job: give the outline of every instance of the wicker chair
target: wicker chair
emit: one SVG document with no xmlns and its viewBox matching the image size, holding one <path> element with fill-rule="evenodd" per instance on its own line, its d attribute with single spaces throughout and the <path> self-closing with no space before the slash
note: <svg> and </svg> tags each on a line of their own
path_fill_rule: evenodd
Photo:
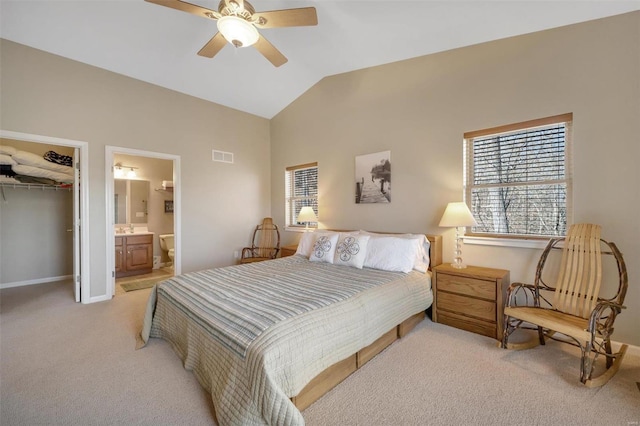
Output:
<svg viewBox="0 0 640 426">
<path fill-rule="evenodd" d="M 611 336 L 615 319 L 622 309 L 628 283 L 626 267 L 622 256 L 615 244 L 600 239 L 601 226 L 591 224 L 574 224 L 565 238 L 553 239 L 548 243 L 539 260 L 533 285 L 517 283 L 512 284 L 507 291 L 504 313 L 504 331 L 501 346 L 506 349 L 526 349 L 542 344 L 549 338 L 578 346 L 581 350 L 580 380 L 588 387 L 602 386 L 617 372 L 628 346 L 623 344 L 617 353 L 612 353 Z M 615 295 L 610 298 L 600 297 L 603 255 L 613 255 L 617 264 L 619 279 Z M 550 252 L 557 249 L 562 251 L 558 273 L 553 287 L 543 282 L 543 273 L 548 260 Z M 518 328 L 537 330 L 537 338 L 521 343 L 509 343 L 510 336 Z M 606 369 L 597 378 L 592 378 L 596 360 L 601 355 L 606 358 Z M 564 335 L 559 338 L 554 333 Z"/>
<path fill-rule="evenodd" d="M 243 248 L 240 264 L 276 259 L 280 249 L 280 235 L 278 227 L 273 223 L 272 218 L 264 218 L 262 223 L 255 228 L 252 240 L 252 246 Z"/>
</svg>

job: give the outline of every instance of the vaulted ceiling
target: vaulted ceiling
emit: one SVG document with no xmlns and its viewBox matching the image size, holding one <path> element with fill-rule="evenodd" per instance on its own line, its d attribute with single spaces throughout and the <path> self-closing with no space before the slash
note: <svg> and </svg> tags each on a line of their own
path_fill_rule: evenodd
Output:
<svg viewBox="0 0 640 426">
<path fill-rule="evenodd" d="M 252 4 L 256 11 L 277 10 L 312 6 L 317 9 L 318 26 L 263 29 L 259 31 L 288 58 L 288 62 L 276 68 L 253 47 L 237 48 L 227 45 L 213 59 L 198 56 L 197 52 L 217 31 L 215 21 L 140 0 L 0 0 L 0 37 L 19 43 L 266 118 L 271 118 L 324 77 L 455 48 L 628 12 L 640 9 L 640 1 L 523 0 L 517 1 L 449 0 L 445 1 L 351 0 L 253 0 Z M 217 11 L 219 1 L 191 0 L 197 5 Z"/>
</svg>

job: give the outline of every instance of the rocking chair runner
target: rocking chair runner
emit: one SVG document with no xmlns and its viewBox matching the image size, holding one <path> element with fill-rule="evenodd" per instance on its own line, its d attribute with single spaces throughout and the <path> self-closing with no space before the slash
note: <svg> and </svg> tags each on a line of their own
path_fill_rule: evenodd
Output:
<svg viewBox="0 0 640 426">
<path fill-rule="evenodd" d="M 621 312 L 628 284 L 627 271 L 622 255 L 614 243 L 605 241 L 600 238 L 601 226 L 592 224 L 574 224 L 565 238 L 552 239 L 547 245 L 539 261 L 533 285 L 513 283 L 507 291 L 503 339 L 500 346 L 507 349 L 526 349 L 542 344 L 549 338 L 578 346 L 581 350 L 580 380 L 588 387 L 602 386 L 617 372 L 628 346 L 624 344 L 617 353 L 612 353 L 610 336 L 613 332 L 613 325 L 617 315 Z M 619 282 L 616 294 L 610 300 L 599 296 L 602 277 L 602 255 L 613 255 L 617 263 Z M 555 249 L 562 249 L 560 268 L 554 287 L 547 285 L 542 277 L 549 253 Z M 539 338 L 523 343 L 509 343 L 509 337 L 518 328 L 537 330 Z M 607 370 L 597 377 L 592 379 L 595 362 L 599 355 L 605 356 Z M 556 332 L 566 335 L 570 340 L 553 337 Z M 533 305 L 518 306 L 523 297 L 526 302 L 532 301 Z M 603 246 L 607 246 L 609 251 L 602 251 Z"/>
<path fill-rule="evenodd" d="M 243 248 L 240 264 L 276 259 L 280 249 L 280 236 L 278 228 L 273 222 L 271 218 L 264 218 L 262 223 L 255 228 L 252 240 L 252 246 Z"/>
</svg>

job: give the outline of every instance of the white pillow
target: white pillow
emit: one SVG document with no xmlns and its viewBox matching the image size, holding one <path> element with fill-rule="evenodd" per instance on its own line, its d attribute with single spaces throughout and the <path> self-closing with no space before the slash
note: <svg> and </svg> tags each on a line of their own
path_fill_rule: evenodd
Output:
<svg viewBox="0 0 640 426">
<path fill-rule="evenodd" d="M 1 145 L 0 146 L 0 154 L 13 155 L 17 152 L 17 149 L 11 146 Z"/>
<path fill-rule="evenodd" d="M 13 158 L 18 164 L 36 167 L 61 173 L 73 175 L 73 168 L 69 166 L 62 165 L 45 160 L 42 156 L 39 156 L 33 153 L 28 152 L 24 151 L 18 151 L 12 155 Z"/>
<path fill-rule="evenodd" d="M 417 239 L 419 242 L 419 249 L 416 253 L 416 258 L 414 262 L 413 269 L 424 273 L 428 271 L 430 259 L 429 255 L 430 249 L 430 243 L 424 234 L 384 234 L 372 233 L 367 231 L 361 230 L 359 234 L 368 235 L 372 237 L 380 237 L 384 236 L 408 239 Z"/>
<path fill-rule="evenodd" d="M 327 235 L 338 234 L 334 231 L 320 230 L 316 230 L 309 232 L 304 232 L 300 240 L 295 254 L 300 254 L 308 258 L 309 258 L 312 252 L 313 246 L 318 235 L 322 234 Z"/>
<path fill-rule="evenodd" d="M 304 232 L 299 242 L 297 247 L 296 254 L 300 254 L 309 259 L 313 245 L 315 241 L 316 234 L 313 232 Z"/>
<path fill-rule="evenodd" d="M 371 236 L 365 235 L 356 235 L 348 233 L 341 233 L 338 240 L 335 253 L 334 264 L 354 267 L 360 269 L 363 267 L 366 256 L 368 242 Z"/>
<path fill-rule="evenodd" d="M 387 236 L 377 237 L 372 236 L 369 240 L 364 265 L 365 267 L 390 271 L 398 271 L 408 273 L 413 269 L 417 254 L 420 250 L 419 243 L 419 239 L 404 238 Z"/>
<path fill-rule="evenodd" d="M 0 152 L 0 165 L 15 165 L 18 163 L 14 160 L 13 160 L 11 156 L 6 154 L 1 154 Z"/>
<path fill-rule="evenodd" d="M 36 177 L 40 177 L 54 180 L 55 181 L 63 183 L 74 183 L 74 176 L 50 170 L 48 170 L 37 167 L 28 166 L 28 165 L 19 164 L 11 166 L 13 171 L 17 174 Z"/>
<path fill-rule="evenodd" d="M 336 247 L 339 236 L 339 233 L 324 234 L 326 233 L 319 233 L 316 237 L 309 260 L 313 262 L 325 262 L 333 264 Z"/>
</svg>

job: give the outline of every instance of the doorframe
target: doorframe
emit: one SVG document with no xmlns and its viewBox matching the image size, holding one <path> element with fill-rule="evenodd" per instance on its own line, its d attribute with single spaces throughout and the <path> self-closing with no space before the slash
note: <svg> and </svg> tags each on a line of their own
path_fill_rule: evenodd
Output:
<svg viewBox="0 0 640 426">
<path fill-rule="evenodd" d="M 106 207 L 106 247 L 107 259 L 105 272 L 107 287 L 107 297 L 112 297 L 115 293 L 115 232 L 114 225 L 115 221 L 114 208 L 114 180 L 113 167 L 115 154 L 121 154 L 168 160 L 173 161 L 173 174 L 174 190 L 173 194 L 174 202 L 173 222 L 175 255 L 173 263 L 175 275 L 179 275 L 181 271 L 181 210 L 180 167 L 180 156 L 178 155 L 113 146 L 106 145 L 105 148 L 105 185 Z"/>
<path fill-rule="evenodd" d="M 79 218 L 74 217 L 74 221 L 78 220 L 80 225 L 80 281 L 81 297 L 80 302 L 84 304 L 92 303 L 90 295 L 90 271 L 89 267 L 90 263 L 89 216 L 89 175 L 88 171 L 89 159 L 89 142 L 54 137 L 11 131 L 0 129 L 0 138 L 13 139 L 28 142 L 72 147 L 79 149 L 79 162 L 80 168 L 79 173 L 81 185 L 80 186 L 80 200 Z M 77 279 L 77 277 L 74 277 L 74 286 Z"/>
</svg>

